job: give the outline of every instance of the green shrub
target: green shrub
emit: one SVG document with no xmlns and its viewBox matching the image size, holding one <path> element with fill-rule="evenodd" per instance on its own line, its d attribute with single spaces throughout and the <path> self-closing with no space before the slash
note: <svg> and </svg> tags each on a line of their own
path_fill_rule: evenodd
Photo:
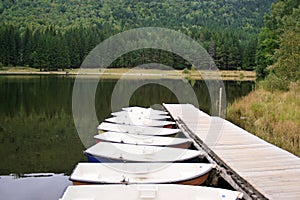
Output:
<svg viewBox="0 0 300 200">
<path fill-rule="evenodd" d="M 191 67 L 191 71 L 196 71 L 196 68 L 193 64 Z"/>
<path fill-rule="evenodd" d="M 273 74 L 269 74 L 269 76 L 264 80 L 260 82 L 260 85 L 266 90 L 272 92 L 278 90 L 284 91 L 288 91 L 290 82 L 288 80 L 284 79 L 281 78 Z"/>
<path fill-rule="evenodd" d="M 183 72 L 181 73 L 186 74 L 190 74 L 190 70 L 188 68 L 184 68 Z"/>
</svg>

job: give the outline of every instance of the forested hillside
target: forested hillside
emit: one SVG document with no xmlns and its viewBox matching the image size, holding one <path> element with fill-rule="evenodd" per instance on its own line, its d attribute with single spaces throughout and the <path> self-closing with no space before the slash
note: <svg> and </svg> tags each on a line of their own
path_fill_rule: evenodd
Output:
<svg viewBox="0 0 300 200">
<path fill-rule="evenodd" d="M 263 25 L 263 16 L 269 9 L 275 0 L 260 1 L 256 0 L 223 0 L 217 1 L 205 0 L 201 1 L 191 0 L 179 0 L 157 1 L 146 0 L 142 1 L 135 0 L 34 0 L 1 0 L 0 5 L 0 65 L 6 66 L 10 65 L 14 66 L 18 65 L 54 69 L 61 68 L 78 67 L 89 51 L 97 44 L 112 35 L 132 28 L 153 26 L 158 27 L 163 27 L 178 30 L 190 36 L 202 44 L 209 52 L 220 69 L 241 69 L 252 70 L 255 65 L 255 57 L 257 45 L 257 34 Z M 166 61 L 164 63 L 180 69 L 190 66 L 175 55 L 167 52 L 144 50 L 136 52 L 114 62 L 114 67 L 130 67 L 149 62 Z M 179 62 L 168 62 L 175 59 Z M 142 53 L 143 59 L 139 58 Z"/>
</svg>

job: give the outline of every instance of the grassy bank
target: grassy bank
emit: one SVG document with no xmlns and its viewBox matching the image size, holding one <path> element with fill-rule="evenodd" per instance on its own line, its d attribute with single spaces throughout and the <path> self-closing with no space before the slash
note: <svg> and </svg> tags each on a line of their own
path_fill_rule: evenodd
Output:
<svg viewBox="0 0 300 200">
<path fill-rule="evenodd" d="M 248 131 L 264 139 L 269 142 L 274 144 L 300 157 L 300 84 L 294 84 L 290 86 L 290 90 L 286 92 L 281 91 L 269 92 L 261 88 L 257 89 L 241 99 L 238 100 L 228 107 L 227 118 L 234 123 L 241 126 Z"/>
<path fill-rule="evenodd" d="M 98 69 L 81 69 L 80 72 L 81 75 L 100 75 L 104 78 L 119 78 L 123 77 L 130 78 L 164 78 L 179 79 L 183 78 L 199 80 L 204 79 L 215 79 L 219 76 L 224 80 L 249 81 L 253 81 L 256 79 L 256 75 L 254 71 L 212 71 L 204 70 L 200 71 L 200 73 L 196 70 L 170 70 L 148 69 L 139 69 L 117 68 L 101 69 L 103 70 Z M 27 75 L 33 74 L 40 75 L 52 75 L 50 74 L 59 75 L 66 75 L 66 73 L 69 75 L 77 75 L 79 71 L 78 69 L 67 69 L 64 71 L 40 71 L 39 69 L 26 67 L 4 67 L 0 69 L 0 74 Z"/>
</svg>

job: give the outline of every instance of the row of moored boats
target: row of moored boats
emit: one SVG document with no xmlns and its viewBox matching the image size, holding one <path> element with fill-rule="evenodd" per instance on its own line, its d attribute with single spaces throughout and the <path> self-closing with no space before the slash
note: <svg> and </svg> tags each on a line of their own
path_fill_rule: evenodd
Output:
<svg viewBox="0 0 300 200">
<path fill-rule="evenodd" d="M 88 159 L 87 163 L 78 163 L 70 176 L 73 186 L 69 186 L 60 200 L 91 199 L 98 200 L 102 199 L 119 200 L 147 199 L 160 200 L 166 199 L 179 200 L 185 199 L 194 200 L 234 200 L 242 198 L 242 193 L 224 189 L 200 186 L 206 181 L 214 165 L 209 163 L 202 163 L 203 152 L 190 149 L 192 142 L 190 138 L 177 137 L 180 133 L 180 129 L 176 129 L 176 125 L 167 112 L 150 108 L 130 107 L 117 112 L 111 113 L 112 117 L 107 119 L 98 126 L 98 134 L 94 136 L 95 144 L 84 151 Z"/>
</svg>

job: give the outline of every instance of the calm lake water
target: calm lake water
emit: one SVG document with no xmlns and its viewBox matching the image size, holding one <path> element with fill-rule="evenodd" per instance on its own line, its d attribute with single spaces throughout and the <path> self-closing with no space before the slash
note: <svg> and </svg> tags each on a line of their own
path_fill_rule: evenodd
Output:
<svg viewBox="0 0 300 200">
<path fill-rule="evenodd" d="M 10 76 L 0 76 L 0 154 L 1 158 L 0 167 L 0 175 L 39 173 L 63 173 L 67 175 L 71 173 L 75 165 L 81 161 L 86 161 L 83 153 L 84 147 L 80 140 L 75 127 L 72 114 L 72 90 L 75 79 L 74 77 L 58 76 Z M 158 84 L 148 84 L 136 90 L 130 100 L 130 105 L 149 106 L 156 104 L 169 103 L 178 103 L 176 96 L 167 88 Z M 111 110 L 111 98 L 113 89 L 118 80 L 111 80 L 105 79 L 99 81 L 96 96 L 96 111 L 99 122 L 110 116 Z M 249 93 L 254 86 L 254 82 L 246 82 L 224 81 L 228 103 L 232 102 L 236 99 Z M 189 81 L 196 94 L 199 102 L 199 107 L 206 112 L 210 113 L 210 98 L 204 81 Z M 16 177 L 1 176 L 0 181 L 0 193 L 3 194 L 1 190 L 6 191 L 4 185 L 8 186 L 14 178 L 17 185 Z M 67 177 L 55 176 L 50 176 L 55 180 L 61 181 L 64 187 L 69 184 Z M 142 80 L 126 80 L 124 83 L 129 85 Z M 173 84 L 177 84 L 179 80 L 169 80 L 160 80 Z M 91 138 L 96 133 L 96 127 L 92 127 L 95 132 L 90 133 Z M 45 179 L 50 181 L 50 178 L 44 177 L 41 181 Z M 22 182 L 28 184 L 23 177 Z M 58 191 L 59 195 L 62 191 Z"/>
</svg>

